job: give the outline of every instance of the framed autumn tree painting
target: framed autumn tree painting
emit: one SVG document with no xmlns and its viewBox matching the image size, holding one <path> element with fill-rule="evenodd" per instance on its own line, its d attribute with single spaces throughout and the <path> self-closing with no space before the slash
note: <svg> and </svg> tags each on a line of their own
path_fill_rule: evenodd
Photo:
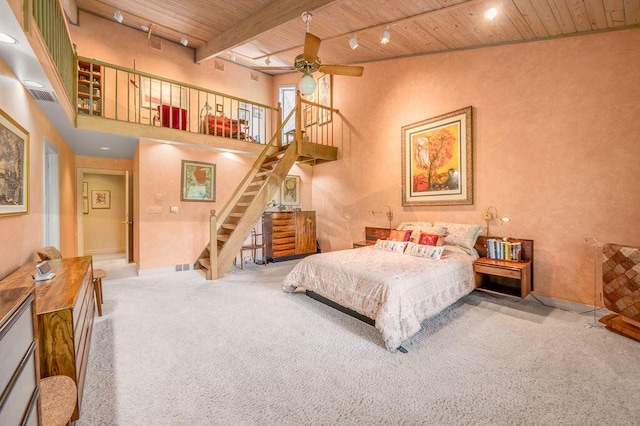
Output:
<svg viewBox="0 0 640 426">
<path fill-rule="evenodd" d="M 402 206 L 435 205 L 460 205 L 473 204 L 472 117 L 472 106 L 402 127 Z"/>
</svg>

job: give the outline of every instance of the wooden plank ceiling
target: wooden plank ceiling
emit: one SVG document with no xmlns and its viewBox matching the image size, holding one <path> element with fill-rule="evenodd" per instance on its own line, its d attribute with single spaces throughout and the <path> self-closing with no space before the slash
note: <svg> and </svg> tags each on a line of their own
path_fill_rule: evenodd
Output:
<svg viewBox="0 0 640 426">
<path fill-rule="evenodd" d="M 309 30 L 322 40 L 319 55 L 323 64 L 356 64 L 401 57 L 583 34 L 602 31 L 640 27 L 640 0 L 306 0 L 212 0 L 75 0 L 79 9 L 111 20 L 118 9 L 124 17 L 122 24 L 143 31 L 142 27 L 151 28 L 151 36 L 178 43 L 184 34 L 188 40 L 188 48 L 195 48 L 195 59 L 200 62 L 216 57 L 235 61 L 245 66 L 273 74 L 283 71 L 273 67 L 288 67 L 293 64 L 295 56 L 301 53 L 306 27 L 300 15 L 306 10 L 313 14 Z M 490 7 L 496 7 L 499 15 L 492 21 L 485 20 L 484 13 Z M 388 26 L 391 34 L 391 41 L 385 45 L 380 43 L 381 32 Z M 357 33 L 359 48 L 351 50 L 349 40 Z"/>
</svg>

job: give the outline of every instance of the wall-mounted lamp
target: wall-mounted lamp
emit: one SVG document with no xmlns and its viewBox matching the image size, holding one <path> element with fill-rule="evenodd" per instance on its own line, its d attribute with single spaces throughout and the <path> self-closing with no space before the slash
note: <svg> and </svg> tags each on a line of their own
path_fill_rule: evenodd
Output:
<svg viewBox="0 0 640 426">
<path fill-rule="evenodd" d="M 305 73 L 303 77 L 301 79 L 299 83 L 299 88 L 302 95 L 309 95 L 315 92 L 316 83 L 311 74 L 307 73 Z"/>
<path fill-rule="evenodd" d="M 386 205 L 387 212 L 386 213 L 387 219 L 389 222 L 389 229 L 391 229 L 391 223 L 393 219 L 393 213 L 391 210 L 390 206 Z M 384 211 L 374 211 L 372 208 L 369 212 L 374 216 L 379 213 L 380 214 L 384 213 Z"/>
<path fill-rule="evenodd" d="M 187 47 L 189 42 L 187 37 L 185 36 L 187 35 L 182 35 L 180 41 L 181 44 L 186 47 L 186 45 Z"/>
<path fill-rule="evenodd" d="M 352 50 L 354 50 L 359 46 L 357 33 L 350 39 L 349 44 Z"/>
<path fill-rule="evenodd" d="M 117 23 L 122 23 L 124 18 L 120 11 L 118 10 L 116 10 L 113 17 L 114 21 L 119 22 Z"/>
<path fill-rule="evenodd" d="M 487 210 L 483 215 L 483 219 L 487 222 L 486 231 L 486 236 L 489 237 L 489 227 L 490 221 L 496 219 L 500 219 L 500 226 L 507 222 L 511 220 L 508 216 L 504 216 L 500 217 L 495 206 L 490 206 Z"/>
<path fill-rule="evenodd" d="M 213 108 L 209 105 L 207 100 L 202 108 L 200 112 L 200 123 L 201 133 L 206 133 L 206 127 L 203 127 L 207 125 L 209 124 L 204 124 L 202 119 L 203 117 L 203 113 L 209 114 L 209 113 Z"/>
<path fill-rule="evenodd" d="M 389 26 L 386 26 L 382 32 L 381 36 L 380 43 L 384 45 L 388 44 L 390 40 L 390 33 Z"/>
</svg>

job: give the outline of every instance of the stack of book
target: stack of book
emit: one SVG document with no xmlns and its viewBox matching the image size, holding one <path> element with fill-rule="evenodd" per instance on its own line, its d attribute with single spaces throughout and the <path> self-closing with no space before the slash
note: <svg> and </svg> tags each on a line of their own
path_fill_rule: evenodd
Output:
<svg viewBox="0 0 640 426">
<path fill-rule="evenodd" d="M 511 241 L 500 239 L 487 239 L 486 241 L 487 257 L 491 259 L 521 261 L 522 242 Z"/>
</svg>

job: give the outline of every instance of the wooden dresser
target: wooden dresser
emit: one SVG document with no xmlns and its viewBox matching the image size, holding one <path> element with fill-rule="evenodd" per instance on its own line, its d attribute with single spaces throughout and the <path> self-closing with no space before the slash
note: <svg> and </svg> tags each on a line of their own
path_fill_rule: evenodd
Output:
<svg viewBox="0 0 640 426">
<path fill-rule="evenodd" d="M 39 422 L 38 399 L 38 386 L 39 382 L 34 295 L 35 287 L 30 275 L 28 280 L 16 276 L 0 281 L 0 425 L 6 426 L 29 425 L 37 426 Z"/>
<path fill-rule="evenodd" d="M 316 229 L 315 211 L 288 211 L 286 212 L 266 212 L 263 216 L 263 237 L 266 248 L 266 252 L 267 260 L 271 262 L 300 258 L 317 252 Z"/>
<path fill-rule="evenodd" d="M 36 307 L 40 353 L 40 373 L 42 378 L 60 374 L 68 376 L 75 380 L 78 392 L 76 407 L 72 420 L 78 420 L 81 405 L 95 309 L 95 299 L 92 280 L 92 256 L 49 260 L 52 270 L 57 274 L 54 278 L 39 285 L 36 290 Z"/>
</svg>

